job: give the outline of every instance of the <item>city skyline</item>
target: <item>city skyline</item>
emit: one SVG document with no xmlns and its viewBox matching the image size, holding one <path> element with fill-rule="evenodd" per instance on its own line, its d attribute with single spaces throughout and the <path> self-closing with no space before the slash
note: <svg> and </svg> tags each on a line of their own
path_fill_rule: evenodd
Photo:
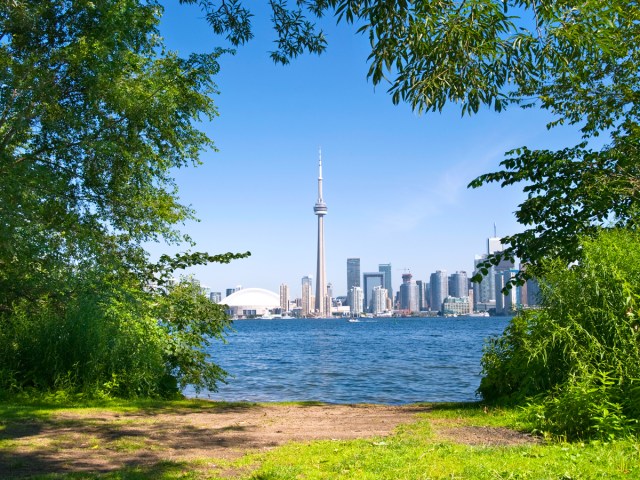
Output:
<svg viewBox="0 0 640 480">
<path fill-rule="evenodd" d="M 394 105 L 383 84 L 375 90 L 367 79 L 368 40 L 346 25 L 337 26 L 327 17 L 321 25 L 329 41 L 327 52 L 320 56 L 303 55 L 286 66 L 275 66 L 268 55 L 272 40 L 266 3 L 254 7 L 254 39 L 234 54 L 220 57 L 220 73 L 213 78 L 221 94 L 213 96 L 221 116 L 199 124 L 215 143 L 218 150 L 203 152 L 201 166 L 174 171 L 181 201 L 192 208 L 200 220 L 180 227 L 197 244 L 190 250 L 216 253 L 252 251 L 251 257 L 222 265 L 213 264 L 188 270 L 215 292 L 238 286 L 264 288 L 277 293 L 281 283 L 288 283 L 292 296 L 298 296 L 302 276 L 316 277 L 317 220 L 309 212 L 316 199 L 309 185 L 317 172 L 317 148 L 322 145 L 324 175 L 331 179 L 322 192 L 331 204 L 330 222 L 325 225 L 326 277 L 336 295 L 347 294 L 345 259 L 359 257 L 362 271 L 377 271 L 380 264 L 391 264 L 393 288 L 397 290 L 404 269 L 425 282 L 434 270 L 473 271 L 474 256 L 482 253 L 496 223 L 498 237 L 521 231 L 513 212 L 524 198 L 520 187 L 502 189 L 494 184 L 471 191 L 465 187 L 477 176 L 498 169 L 506 151 L 525 145 L 535 148 L 553 148 L 581 136 L 567 126 L 548 131 L 549 113 L 515 108 L 500 114 L 485 109 L 472 116 L 461 117 L 458 106 L 449 105 L 441 113 L 415 114 L 407 104 Z M 167 4 L 160 30 L 169 48 L 183 55 L 209 52 L 217 46 L 225 46 L 224 39 L 214 36 L 196 5 L 180 5 L 176 2 Z M 148 245 L 151 256 L 184 251 L 188 246 Z"/>
</svg>

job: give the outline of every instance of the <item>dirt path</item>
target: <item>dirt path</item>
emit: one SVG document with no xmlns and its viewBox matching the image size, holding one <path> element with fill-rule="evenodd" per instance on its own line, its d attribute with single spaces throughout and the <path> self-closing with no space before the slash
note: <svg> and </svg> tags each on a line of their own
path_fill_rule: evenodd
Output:
<svg viewBox="0 0 640 480">
<path fill-rule="evenodd" d="M 242 405 L 200 410 L 181 409 L 174 412 L 158 412 L 123 414 L 106 411 L 94 413 L 64 412 L 46 421 L 10 422 L 0 432 L 0 438 L 11 441 L 11 448 L 0 450 L 0 478 L 48 473 L 79 472 L 105 472 L 129 466 L 149 466 L 164 461 L 180 461 L 201 458 L 235 459 L 248 452 L 269 449 L 290 441 L 306 441 L 320 439 L 341 439 L 364 438 L 388 435 L 399 424 L 414 422 L 416 413 L 428 411 L 428 407 L 406 406 L 338 405 L 287 406 L 279 405 Z M 472 438 L 489 436 L 493 439 L 512 433 L 472 431 L 464 435 Z M 442 430 L 445 436 L 452 433 Z"/>
</svg>

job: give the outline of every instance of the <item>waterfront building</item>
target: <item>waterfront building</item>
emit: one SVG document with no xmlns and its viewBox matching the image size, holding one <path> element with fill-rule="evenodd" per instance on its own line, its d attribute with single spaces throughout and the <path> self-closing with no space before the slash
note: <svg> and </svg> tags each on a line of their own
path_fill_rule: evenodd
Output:
<svg viewBox="0 0 640 480">
<path fill-rule="evenodd" d="M 222 299 L 222 293 L 220 292 L 211 292 L 209 298 L 211 302 L 216 303 L 220 303 Z"/>
<path fill-rule="evenodd" d="M 284 283 L 280 285 L 279 294 L 280 308 L 281 308 L 283 312 L 285 312 L 289 311 L 289 289 L 288 285 Z"/>
<path fill-rule="evenodd" d="M 363 274 L 364 305 L 365 311 L 370 312 L 372 311 L 372 307 L 373 291 L 374 287 L 379 286 L 384 287 L 384 273 L 378 272 L 369 272 Z"/>
<path fill-rule="evenodd" d="M 387 291 L 388 298 L 393 298 L 392 277 L 392 267 L 390 263 L 385 264 L 379 264 L 378 271 L 384 274 L 384 286 Z"/>
<path fill-rule="evenodd" d="M 363 307 L 364 301 L 364 296 L 362 287 L 356 286 L 349 291 L 348 297 L 348 301 L 350 309 L 350 313 L 353 315 L 362 313 L 364 311 Z"/>
<path fill-rule="evenodd" d="M 468 296 L 466 297 L 459 297 L 447 296 L 443 302 L 442 312 L 444 316 L 453 315 L 468 315 L 471 311 L 472 305 Z"/>
<path fill-rule="evenodd" d="M 474 275 L 482 273 L 482 280 L 473 284 L 474 300 L 474 309 L 477 311 L 487 311 L 496 307 L 495 272 L 495 266 L 490 266 L 487 270 L 487 274 L 483 274 L 478 265 L 487 259 L 487 254 L 483 255 L 476 255 L 474 261 Z"/>
<path fill-rule="evenodd" d="M 314 207 L 314 213 L 318 219 L 317 261 L 317 270 L 315 304 L 315 311 L 318 316 L 322 317 L 325 313 L 326 297 L 325 259 L 324 242 L 324 217 L 327 213 L 327 207 L 323 200 L 322 183 L 322 157 L 320 150 L 319 155 L 318 197 L 318 199 Z"/>
<path fill-rule="evenodd" d="M 312 280 L 311 276 L 304 276 L 302 279 L 301 307 L 301 315 L 305 317 L 310 316 L 312 309 Z"/>
<path fill-rule="evenodd" d="M 418 288 L 418 307 L 419 311 L 424 311 L 428 310 L 427 291 L 427 284 L 421 280 L 416 280 L 416 284 Z"/>
<path fill-rule="evenodd" d="M 333 296 L 332 284 L 328 282 L 327 286 L 325 298 L 325 307 L 324 311 L 326 317 L 331 317 L 332 312 Z"/>
<path fill-rule="evenodd" d="M 413 313 L 419 311 L 418 300 L 418 286 L 412 279 L 411 273 L 404 273 L 402 277 L 403 282 L 400 286 L 399 294 L 400 300 L 400 310 L 407 311 Z"/>
<path fill-rule="evenodd" d="M 467 297 L 469 292 L 469 280 L 466 271 L 459 271 L 454 273 L 449 276 L 449 295 L 453 297 Z"/>
<path fill-rule="evenodd" d="M 387 290 L 384 286 L 376 286 L 373 288 L 372 303 L 372 308 L 371 312 L 375 315 L 381 314 L 387 310 L 387 301 L 388 297 Z"/>
<path fill-rule="evenodd" d="M 361 287 L 360 264 L 360 258 L 347 258 L 347 295 L 353 287 Z"/>
<path fill-rule="evenodd" d="M 431 274 L 430 278 L 431 300 L 430 305 L 432 311 L 442 311 L 442 306 L 445 298 L 449 295 L 448 290 L 448 280 L 446 271 L 437 270 L 437 271 Z"/>
</svg>

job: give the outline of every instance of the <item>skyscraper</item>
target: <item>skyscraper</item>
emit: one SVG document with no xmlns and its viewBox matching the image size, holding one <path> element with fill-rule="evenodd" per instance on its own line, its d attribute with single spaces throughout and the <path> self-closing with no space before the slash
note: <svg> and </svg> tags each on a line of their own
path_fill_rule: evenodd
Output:
<svg viewBox="0 0 640 480">
<path fill-rule="evenodd" d="M 279 293 L 280 295 L 280 307 L 282 310 L 282 312 L 287 312 L 289 309 L 288 305 L 289 303 L 289 289 L 288 285 L 284 283 L 280 285 Z"/>
<path fill-rule="evenodd" d="M 310 276 L 306 276 L 302 278 L 302 296 L 301 294 L 302 306 L 301 304 L 302 315 L 306 317 L 310 315 L 311 311 L 311 298 L 312 284 L 312 280 Z"/>
<path fill-rule="evenodd" d="M 314 212 L 318 219 L 317 265 L 316 291 L 315 302 L 315 310 L 318 316 L 324 316 L 325 312 L 325 301 L 326 289 L 325 266 L 324 237 L 324 217 L 327 213 L 327 207 L 323 200 L 322 189 L 322 159 L 320 150 L 319 155 L 318 197 L 318 199 L 314 207 Z"/>
<path fill-rule="evenodd" d="M 433 311 L 441 311 L 444 300 L 448 295 L 448 280 L 446 271 L 437 270 L 436 272 L 431 274 L 430 278 L 431 300 L 430 304 Z"/>
<path fill-rule="evenodd" d="M 404 273 L 402 277 L 403 282 L 400 286 L 400 309 L 412 312 L 419 312 L 418 299 L 418 286 L 412 279 L 412 275 L 409 273 Z"/>
<path fill-rule="evenodd" d="M 449 278 L 449 295 L 458 298 L 469 297 L 469 282 L 467 274 L 465 271 L 460 271 L 452 274 Z"/>
<path fill-rule="evenodd" d="M 384 282 L 384 286 L 387 290 L 388 298 L 393 298 L 392 277 L 392 268 L 390 263 L 386 264 L 379 264 L 379 272 L 385 273 Z"/>
<path fill-rule="evenodd" d="M 376 314 L 380 314 L 386 311 L 387 305 L 387 291 L 385 287 L 381 286 L 377 286 L 373 288 L 371 313 Z"/>
<path fill-rule="evenodd" d="M 355 285 L 349 292 L 348 297 L 348 301 L 350 309 L 350 314 L 359 314 L 363 312 L 363 291 L 361 287 Z"/>
<path fill-rule="evenodd" d="M 494 253 L 504 251 L 504 246 L 502 245 L 501 238 L 497 236 L 496 226 L 494 222 L 494 236 L 487 239 L 487 254 L 490 255 Z"/>
<path fill-rule="evenodd" d="M 420 311 L 427 310 L 428 308 L 427 286 L 428 285 L 421 280 L 416 280 L 416 284 L 418 288 L 418 308 Z"/>
<path fill-rule="evenodd" d="M 347 258 L 347 293 L 351 292 L 352 288 L 361 286 L 360 275 L 360 258 Z"/>
</svg>

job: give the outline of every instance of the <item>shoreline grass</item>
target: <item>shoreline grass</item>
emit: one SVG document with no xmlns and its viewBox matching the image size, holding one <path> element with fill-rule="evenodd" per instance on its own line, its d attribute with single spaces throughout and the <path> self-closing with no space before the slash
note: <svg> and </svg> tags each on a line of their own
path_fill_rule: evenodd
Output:
<svg viewBox="0 0 640 480">
<path fill-rule="evenodd" d="M 443 436 L 442 431 L 469 428 L 489 431 L 493 429 L 509 429 L 522 430 L 527 428 L 517 409 L 486 408 L 479 404 L 429 404 L 428 412 L 416 414 L 415 422 L 398 426 L 390 436 L 349 440 L 328 440 L 305 442 L 291 442 L 265 452 L 250 452 L 235 461 L 212 457 L 197 458 L 186 461 L 163 461 L 148 465 L 132 465 L 113 471 L 101 473 L 50 473 L 20 477 L 42 480 L 75 479 L 144 480 L 202 479 L 215 480 L 230 478 L 243 480 L 336 479 L 395 479 L 468 479 L 472 480 L 541 479 L 583 480 L 600 478 L 623 479 L 640 479 L 640 443 L 634 438 L 609 442 L 566 442 L 559 439 L 543 439 L 538 442 L 515 445 L 491 445 L 473 444 Z M 11 458 L 11 452 L 17 448 L 17 439 L 3 433 L 8 424 L 45 424 L 57 415 L 71 411 L 80 418 L 71 427 L 81 429 L 83 416 L 90 417 L 93 412 L 106 411 L 122 414 L 154 414 L 202 412 L 233 408 L 254 408 L 266 404 L 246 403 L 226 403 L 192 399 L 166 401 L 142 399 L 138 400 L 78 400 L 70 403 L 49 399 L 15 399 L 0 401 L 0 460 Z M 125 451 L 145 448 L 144 439 L 121 438 L 108 448 Z M 283 405 L 320 405 L 316 402 L 288 402 Z M 128 422 L 143 422 L 144 419 L 129 418 Z M 37 446 L 46 451 L 47 446 Z"/>
</svg>

